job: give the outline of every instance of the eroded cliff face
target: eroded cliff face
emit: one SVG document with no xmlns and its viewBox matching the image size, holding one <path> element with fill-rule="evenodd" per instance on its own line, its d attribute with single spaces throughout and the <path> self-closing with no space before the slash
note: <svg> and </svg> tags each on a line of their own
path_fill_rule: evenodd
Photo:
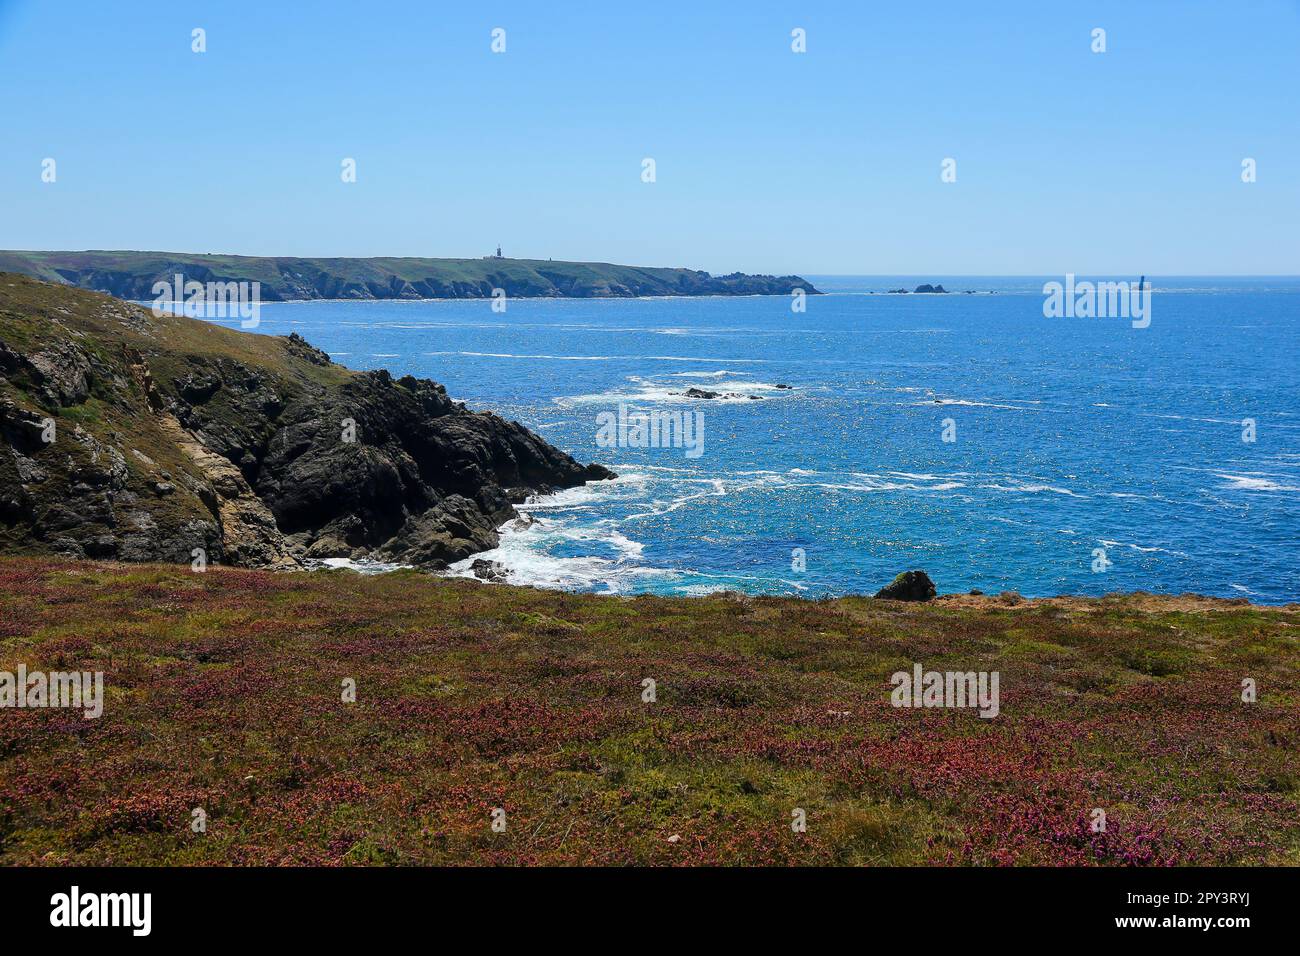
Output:
<svg viewBox="0 0 1300 956">
<path fill-rule="evenodd" d="M 110 297 L 0 273 L 0 549 L 135 561 L 214 562 L 259 567 L 296 567 L 307 559 L 372 557 L 436 567 L 497 545 L 496 528 L 516 514 L 512 505 L 527 496 L 613 476 L 599 465 L 583 465 L 516 423 L 454 403 L 439 384 L 410 377 L 394 380 L 387 372 L 351 373 L 297 336 L 279 338 L 241 333 L 183 317 L 161 316 Z"/>
</svg>

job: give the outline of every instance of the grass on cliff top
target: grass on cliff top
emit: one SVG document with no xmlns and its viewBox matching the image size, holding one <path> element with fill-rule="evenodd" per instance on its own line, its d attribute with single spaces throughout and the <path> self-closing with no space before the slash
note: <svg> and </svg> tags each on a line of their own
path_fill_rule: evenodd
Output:
<svg viewBox="0 0 1300 956">
<path fill-rule="evenodd" d="M 595 597 L 441 580 L 411 571 L 366 578 L 343 571 L 303 574 L 0 559 L 0 669 L 103 670 L 106 710 L 98 721 L 60 710 L 0 710 L 0 862 L 11 864 L 1171 864 L 1300 864 L 1300 607 L 1266 608 L 1193 598 L 1124 597 L 1022 601 L 961 597 L 917 605 L 861 599 Z M 888 675 L 916 662 L 931 670 L 998 670 L 1002 713 L 990 721 L 967 711 L 891 708 Z M 1257 682 L 1258 702 L 1242 703 L 1241 680 Z M 807 812 L 807 833 L 790 830 L 794 808 Z M 190 828 L 195 807 L 208 813 L 206 834 Z M 1094 807 L 1107 811 L 1105 833 L 1090 828 Z M 505 809 L 506 832 L 492 832 L 492 809 Z M 642 702 L 644 679 L 656 681 L 657 702 Z M 356 703 L 342 702 L 343 680 L 356 681 Z"/>
<path fill-rule="evenodd" d="M 319 366 L 296 358 L 288 350 L 287 339 L 224 327 L 208 321 L 169 314 L 155 316 L 150 309 L 106 295 L 47 282 L 12 273 L 0 272 L 0 340 L 19 350 L 31 352 L 65 339 L 93 352 L 110 365 L 124 366 L 124 347 L 133 347 L 145 355 L 151 366 L 157 364 L 156 378 L 169 371 L 185 371 L 190 357 L 211 360 L 229 359 L 263 370 L 281 379 L 328 384 L 341 382 L 355 373 L 339 365 Z"/>
</svg>

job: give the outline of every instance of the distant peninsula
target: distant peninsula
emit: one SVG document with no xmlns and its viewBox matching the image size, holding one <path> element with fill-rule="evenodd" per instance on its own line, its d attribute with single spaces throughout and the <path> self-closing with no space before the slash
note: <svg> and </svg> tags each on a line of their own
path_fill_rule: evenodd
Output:
<svg viewBox="0 0 1300 956">
<path fill-rule="evenodd" d="M 330 299 L 370 300 L 396 299 L 491 298 L 495 289 L 502 289 L 508 297 L 551 298 L 736 295 L 788 295 L 800 288 L 807 294 L 821 294 L 809 282 L 797 276 L 731 274 L 719 276 L 691 269 L 639 267 L 602 263 L 504 258 L 498 255 L 474 259 L 391 257 L 369 258 L 325 258 L 263 257 L 135 251 L 0 251 L 0 270 L 138 301 L 153 299 L 155 282 L 171 282 L 177 273 L 201 282 L 257 281 L 263 301 Z"/>
<path fill-rule="evenodd" d="M 948 291 L 941 285 L 922 284 L 917 286 L 913 291 L 916 294 L 947 294 Z M 906 288 L 890 289 L 888 294 L 909 294 Z"/>
</svg>

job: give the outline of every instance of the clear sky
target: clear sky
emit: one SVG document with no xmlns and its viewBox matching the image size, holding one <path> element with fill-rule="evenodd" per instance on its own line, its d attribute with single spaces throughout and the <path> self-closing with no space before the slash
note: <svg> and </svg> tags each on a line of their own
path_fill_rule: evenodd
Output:
<svg viewBox="0 0 1300 956">
<path fill-rule="evenodd" d="M 1126 0 L 1122 2 L 589 2 L 335 2 L 0 0 L 0 248 L 53 249 L 111 248 L 274 255 L 483 255 L 501 243 L 507 256 L 608 261 L 726 271 L 879 274 L 1300 274 L 1300 5 L 1296 0 Z M 357 182 L 340 180 L 344 157 L 357 160 Z M 206 29 L 207 53 L 190 51 L 195 27 Z M 794 28 L 806 29 L 807 53 L 791 52 Z M 956 159 L 956 183 L 941 182 L 943 159 Z M 1246 157 L 1257 160 L 1257 182 L 1240 181 Z M 656 160 L 656 183 L 641 182 L 645 157 Z M 55 183 L 40 181 L 46 157 L 57 160 Z M 506 53 L 489 48 L 496 27 L 506 30 Z M 1106 53 L 1091 52 L 1096 27 L 1106 29 Z"/>
</svg>

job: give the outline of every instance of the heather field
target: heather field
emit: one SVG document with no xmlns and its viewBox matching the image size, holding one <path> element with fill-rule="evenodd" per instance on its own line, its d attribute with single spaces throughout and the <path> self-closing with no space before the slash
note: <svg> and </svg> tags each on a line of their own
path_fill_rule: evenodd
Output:
<svg viewBox="0 0 1300 956">
<path fill-rule="evenodd" d="M 348 572 L 284 573 L 8 558 L 0 561 L 0 669 L 104 671 L 104 716 L 91 720 L 69 710 L 0 709 L 0 862 L 12 865 L 113 864 L 513 865 L 518 864 L 906 864 L 1298 865 L 1300 855 L 1300 610 L 1186 597 L 1021 600 L 1016 597 L 943 597 L 926 605 L 859 598 L 820 601 L 716 595 L 708 598 L 595 597 L 438 579 L 412 571 L 365 578 Z M 1000 672 L 1001 713 L 983 720 L 972 710 L 915 710 L 891 707 L 889 675 L 919 662 L 928 668 Z M 1242 679 L 1256 681 L 1258 700 L 1242 702 Z M 793 809 L 806 811 L 806 833 L 791 830 Z M 644 679 L 655 681 L 657 701 L 642 701 Z M 206 833 L 191 827 L 196 807 L 207 815 Z M 493 809 L 504 809 L 505 832 L 492 830 Z M 1105 831 L 1090 826 L 1095 808 L 1106 811 Z M 346 680 L 356 681 L 356 702 L 342 700 Z"/>
</svg>

